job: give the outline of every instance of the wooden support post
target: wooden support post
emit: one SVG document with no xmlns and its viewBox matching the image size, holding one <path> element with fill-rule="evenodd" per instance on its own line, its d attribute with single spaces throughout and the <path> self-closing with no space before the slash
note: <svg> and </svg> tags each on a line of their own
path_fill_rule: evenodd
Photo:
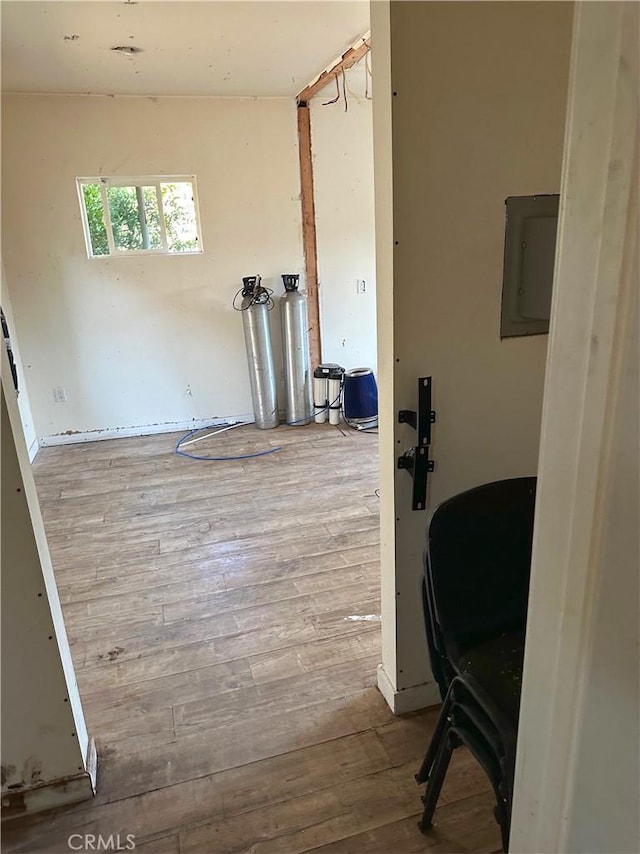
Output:
<svg viewBox="0 0 640 854">
<path fill-rule="evenodd" d="M 297 118 L 300 173 L 303 243 L 305 262 L 305 275 L 308 312 L 310 359 L 312 370 L 320 364 L 322 359 L 320 332 L 316 229 L 313 176 L 310 112 L 307 102 L 299 102 L 297 108 Z"/>
<path fill-rule="evenodd" d="M 370 49 L 370 32 L 353 45 L 335 62 L 319 75 L 297 95 L 297 118 L 301 195 L 303 240 L 305 263 L 306 290 L 308 303 L 310 361 L 312 370 L 320 364 L 322 359 L 320 329 L 316 225 L 313 174 L 310 113 L 309 100 L 340 74 L 360 61 Z"/>
</svg>

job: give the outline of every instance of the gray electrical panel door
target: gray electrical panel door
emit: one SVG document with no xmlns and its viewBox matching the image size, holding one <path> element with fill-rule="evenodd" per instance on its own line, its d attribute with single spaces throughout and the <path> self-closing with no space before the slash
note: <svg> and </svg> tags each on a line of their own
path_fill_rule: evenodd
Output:
<svg viewBox="0 0 640 854">
<path fill-rule="evenodd" d="M 545 333 L 549 331 L 559 199 L 559 195 L 541 195 L 543 196 L 511 197 L 506 199 L 506 225 L 501 320 L 501 338 Z"/>
</svg>

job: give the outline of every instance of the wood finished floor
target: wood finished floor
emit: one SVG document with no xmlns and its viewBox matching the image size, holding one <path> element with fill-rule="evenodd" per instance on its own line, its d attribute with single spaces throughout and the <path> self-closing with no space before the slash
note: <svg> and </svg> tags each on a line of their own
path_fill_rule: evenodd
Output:
<svg viewBox="0 0 640 854">
<path fill-rule="evenodd" d="M 234 454 L 281 445 L 280 452 L 252 460 L 219 463 L 189 461 L 172 454 L 175 436 L 162 435 L 40 450 L 34 470 L 88 728 L 99 748 L 99 789 L 94 801 L 4 824 L 3 852 L 69 852 L 69 834 L 136 834 L 136 850 L 154 854 L 222 854 L 407 852 L 489 852 L 501 849 L 486 779 L 468 754 L 458 750 L 446 781 L 433 829 L 426 837 L 419 833 L 420 791 L 413 779 L 433 728 L 437 709 L 395 719 L 375 688 L 375 671 L 380 658 L 380 624 L 347 618 L 379 614 L 379 550 L 376 437 L 317 425 L 263 432 L 245 426 L 196 446 L 198 454 Z"/>
</svg>

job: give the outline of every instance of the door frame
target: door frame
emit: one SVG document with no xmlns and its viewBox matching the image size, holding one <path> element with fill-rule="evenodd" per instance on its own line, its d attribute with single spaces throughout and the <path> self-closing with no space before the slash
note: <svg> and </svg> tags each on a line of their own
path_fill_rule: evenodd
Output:
<svg viewBox="0 0 640 854">
<path fill-rule="evenodd" d="M 611 522 L 612 462 L 622 449 L 637 463 L 638 446 L 619 448 L 613 426 L 625 395 L 622 371 L 625 356 L 633 360 L 634 320 L 637 327 L 638 196 L 638 54 L 639 8 L 637 3 L 577 3 L 574 25 L 553 302 L 543 410 L 529 608 L 510 849 L 519 852 L 564 852 L 574 850 L 572 830 L 580 812 L 591 807 L 577 791 L 581 784 L 578 760 L 588 743 L 583 727 L 594 646 L 605 630 L 598 623 L 598 600 L 608 580 L 604 550 Z M 603 739 L 629 739 L 629 732 L 611 733 L 606 722 Z M 620 558 L 632 573 L 633 553 Z"/>
</svg>

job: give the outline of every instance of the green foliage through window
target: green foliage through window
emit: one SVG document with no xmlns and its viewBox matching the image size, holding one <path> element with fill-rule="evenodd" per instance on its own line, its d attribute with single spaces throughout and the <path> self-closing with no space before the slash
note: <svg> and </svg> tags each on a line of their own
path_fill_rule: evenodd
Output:
<svg viewBox="0 0 640 854">
<path fill-rule="evenodd" d="M 91 244 L 91 254 L 95 256 L 105 255 L 109 255 L 109 248 L 107 234 L 103 216 L 103 208 L 101 194 L 99 185 L 95 184 L 84 184 L 82 188 Z"/>
<path fill-rule="evenodd" d="M 145 179 L 125 184 L 122 178 L 112 184 L 112 179 L 78 179 L 84 210 L 89 250 L 92 257 L 141 251 L 177 254 L 199 252 L 200 246 L 193 180 L 176 180 Z M 105 200 L 108 207 L 108 218 L 105 214 Z M 111 246 L 107 229 L 111 229 Z"/>
</svg>

